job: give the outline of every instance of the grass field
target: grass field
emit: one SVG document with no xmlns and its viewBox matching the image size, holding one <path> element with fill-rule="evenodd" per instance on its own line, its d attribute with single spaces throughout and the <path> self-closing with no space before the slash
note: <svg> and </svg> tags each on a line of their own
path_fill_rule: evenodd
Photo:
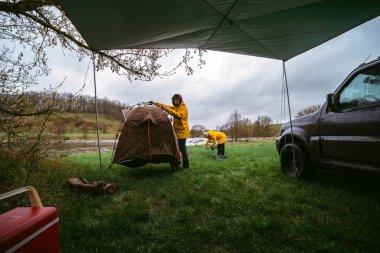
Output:
<svg viewBox="0 0 380 253">
<path fill-rule="evenodd" d="M 303 181 L 283 176 L 279 169 L 278 158 L 273 141 L 262 141 L 251 143 L 226 143 L 226 160 L 213 160 L 205 155 L 205 150 L 201 146 L 189 147 L 191 170 L 172 173 L 168 164 L 152 165 L 134 169 L 118 166 L 107 169 L 110 158 L 110 153 L 103 154 L 102 158 L 106 181 L 116 183 L 119 188 L 116 194 L 96 195 L 72 191 L 66 182 L 69 177 L 83 177 L 90 180 L 100 180 L 99 163 L 97 154 L 84 154 L 52 159 L 32 175 L 30 181 L 38 190 L 45 206 L 57 206 L 60 217 L 60 230 L 61 252 L 266 252 L 380 252 L 380 175 L 348 171 L 318 171 L 317 177 L 312 181 Z M 21 170 L 4 184 L 7 189 L 21 186 L 23 181 Z"/>
</svg>

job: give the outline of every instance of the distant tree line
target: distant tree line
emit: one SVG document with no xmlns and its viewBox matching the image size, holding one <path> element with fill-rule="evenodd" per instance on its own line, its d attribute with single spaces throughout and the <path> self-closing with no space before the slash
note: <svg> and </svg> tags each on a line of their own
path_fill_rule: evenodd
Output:
<svg viewBox="0 0 380 253">
<path fill-rule="evenodd" d="M 230 114 L 226 121 L 226 123 L 221 126 L 217 126 L 217 130 L 226 133 L 228 137 L 235 141 L 236 141 L 240 138 L 255 137 L 273 137 L 278 135 L 278 128 L 273 126 L 273 121 L 271 117 L 266 115 L 259 116 L 255 121 L 252 121 L 248 118 L 244 117 L 236 110 Z M 297 118 L 302 117 L 315 112 L 321 108 L 321 105 L 312 105 L 305 108 L 298 112 L 295 116 Z M 191 128 L 190 133 L 191 137 L 197 137 L 202 136 L 202 132 L 207 130 L 204 126 L 200 125 L 195 125 Z"/>
<path fill-rule="evenodd" d="M 226 133 L 232 140 L 236 141 L 240 138 L 249 137 L 268 137 L 275 136 L 279 134 L 270 127 L 273 122 L 271 117 L 266 115 L 260 116 L 254 121 L 253 121 L 248 118 L 244 117 L 236 110 L 230 114 L 225 124 L 217 127 L 218 130 Z"/>
<path fill-rule="evenodd" d="M 95 98 L 91 96 L 85 95 L 75 95 L 71 93 L 62 93 L 54 92 L 50 93 L 32 92 L 28 92 L 24 94 L 24 99 L 28 100 L 30 104 L 36 105 L 37 110 L 42 110 L 46 105 L 46 101 L 49 101 L 50 109 L 57 112 L 82 113 L 96 113 Z M 127 106 L 127 103 L 122 103 L 116 100 L 111 100 L 107 98 L 103 98 L 101 99 L 97 99 L 98 106 L 98 110 L 99 114 L 114 116 L 118 118 L 122 119 L 122 115 L 121 110 Z M 4 96 L 8 96 L 8 100 L 12 98 L 12 95 L 1 95 Z"/>
<path fill-rule="evenodd" d="M 239 138 L 256 137 L 268 137 L 275 136 L 279 133 L 276 128 L 272 128 L 271 126 L 273 122 L 270 116 L 259 116 L 254 122 L 247 118 L 243 118 L 241 114 L 236 110 L 232 113 L 231 113 L 227 119 L 225 124 L 221 126 L 217 126 L 217 130 L 226 133 L 228 137 L 235 141 Z M 205 126 L 199 125 L 194 125 L 190 131 L 191 137 L 201 136 L 202 132 L 206 130 Z"/>
</svg>

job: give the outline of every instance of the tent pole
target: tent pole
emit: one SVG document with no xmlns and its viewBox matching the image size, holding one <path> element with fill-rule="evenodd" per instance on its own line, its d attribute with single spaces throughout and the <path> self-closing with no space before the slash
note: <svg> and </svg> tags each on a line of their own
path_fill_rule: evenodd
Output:
<svg viewBox="0 0 380 253">
<path fill-rule="evenodd" d="M 282 61 L 283 65 L 283 73 L 285 81 L 285 85 L 287 97 L 288 103 L 288 109 L 290 122 L 291 136 L 292 145 L 293 153 L 293 165 L 295 170 L 297 170 L 296 163 L 295 155 L 294 140 L 293 128 L 292 121 L 291 111 L 290 102 L 288 86 L 287 77 L 286 72 L 285 63 L 286 62 Z"/>
<path fill-rule="evenodd" d="M 104 183 L 104 174 L 102 166 L 101 154 L 101 150 L 99 132 L 99 123 L 98 110 L 97 95 L 96 76 L 95 58 L 95 54 L 93 52 L 93 69 L 94 85 L 95 101 L 96 119 L 96 127 L 97 137 L 98 151 L 99 163 L 99 167 L 101 174 L 102 186 L 103 190 L 103 194 L 105 194 Z"/>
</svg>

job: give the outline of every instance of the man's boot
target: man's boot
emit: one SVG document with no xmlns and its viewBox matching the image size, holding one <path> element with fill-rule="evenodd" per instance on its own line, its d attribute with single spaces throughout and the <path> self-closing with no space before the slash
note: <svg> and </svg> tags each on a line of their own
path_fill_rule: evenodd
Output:
<svg viewBox="0 0 380 253">
<path fill-rule="evenodd" d="M 183 169 L 189 169 L 189 161 L 188 160 L 184 160 L 183 163 Z"/>
</svg>

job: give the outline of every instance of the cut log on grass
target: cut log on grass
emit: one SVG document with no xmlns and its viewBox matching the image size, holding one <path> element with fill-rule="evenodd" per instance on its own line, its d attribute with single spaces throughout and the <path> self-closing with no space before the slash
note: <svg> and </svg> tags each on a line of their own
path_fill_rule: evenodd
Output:
<svg viewBox="0 0 380 253">
<path fill-rule="evenodd" d="M 112 193 L 117 191 L 117 187 L 116 185 L 112 183 L 108 183 L 100 181 L 87 181 L 86 179 L 80 178 L 70 178 L 68 181 L 72 189 L 77 189 L 89 192 L 99 193 L 104 191 L 107 192 Z"/>
</svg>

